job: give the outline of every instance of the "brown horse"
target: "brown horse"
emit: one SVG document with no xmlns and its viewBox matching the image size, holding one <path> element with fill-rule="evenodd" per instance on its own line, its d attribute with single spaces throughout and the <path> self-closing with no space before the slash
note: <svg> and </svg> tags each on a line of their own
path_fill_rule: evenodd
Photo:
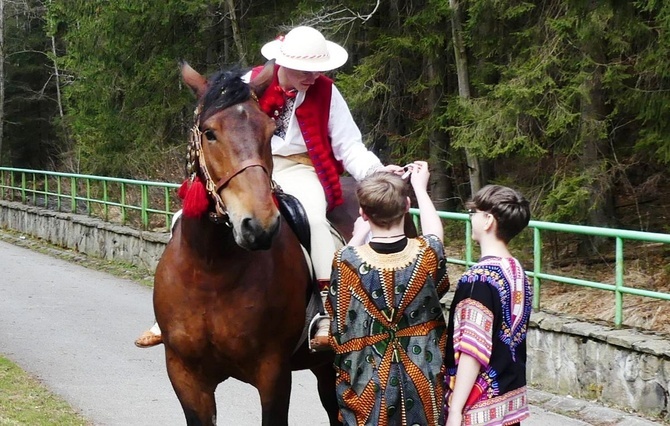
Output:
<svg viewBox="0 0 670 426">
<path fill-rule="evenodd" d="M 273 121 L 261 111 L 256 100 L 267 86 L 272 70 L 272 63 L 249 85 L 242 82 L 239 72 L 220 72 L 208 81 L 185 63 L 182 67 L 182 79 L 198 96 L 197 115 L 191 138 L 191 170 L 207 187 L 209 210 L 199 217 L 184 215 L 178 222 L 155 272 L 154 310 L 163 335 L 168 375 L 190 425 L 212 425 L 216 423 L 215 388 L 230 376 L 253 385 L 260 394 L 263 425 L 287 425 L 292 370 L 309 369 L 317 376 L 319 396 L 333 426 L 339 423 L 331 352 L 309 354 L 306 341 L 299 345 L 305 321 L 307 297 L 311 290 L 310 273 L 296 237 L 280 215 L 273 201 L 271 136 L 275 128 Z"/>
</svg>

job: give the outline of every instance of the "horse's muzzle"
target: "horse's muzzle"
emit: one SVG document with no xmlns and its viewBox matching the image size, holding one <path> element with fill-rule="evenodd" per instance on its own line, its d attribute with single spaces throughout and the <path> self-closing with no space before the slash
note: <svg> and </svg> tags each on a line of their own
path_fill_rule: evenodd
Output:
<svg viewBox="0 0 670 426">
<path fill-rule="evenodd" d="M 269 227 L 265 227 L 256 219 L 251 217 L 245 218 L 240 221 L 239 229 L 235 229 L 235 239 L 238 245 L 243 248 L 249 250 L 266 250 L 270 248 L 274 237 L 278 232 L 280 224 L 279 215 L 276 219 Z"/>
</svg>

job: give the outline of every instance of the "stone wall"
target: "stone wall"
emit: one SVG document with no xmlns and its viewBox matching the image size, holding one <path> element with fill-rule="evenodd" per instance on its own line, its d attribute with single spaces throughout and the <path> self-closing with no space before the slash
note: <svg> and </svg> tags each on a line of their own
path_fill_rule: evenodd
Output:
<svg viewBox="0 0 670 426">
<path fill-rule="evenodd" d="M 669 396 L 670 382 L 670 339 L 665 335 L 629 329 L 619 329 L 603 324 L 588 323 L 572 318 L 535 311 L 531 316 L 531 329 L 528 334 L 529 356 L 528 381 L 549 392 L 602 402 L 657 418 L 670 420 L 670 400 Z"/>
<path fill-rule="evenodd" d="M 528 335 L 529 362 L 528 379 L 530 385 L 549 392 L 593 400 L 660 419 L 670 420 L 669 408 L 670 370 L 670 340 L 667 336 L 626 329 L 616 329 L 605 324 L 588 323 L 572 318 L 541 312 L 531 314 L 531 328 Z M 0 227 L 12 229 L 91 256 L 128 262 L 144 267 L 153 272 L 169 236 L 165 233 L 140 231 L 84 216 L 50 211 L 17 203 L 0 201 Z"/>
<path fill-rule="evenodd" d="M 169 238 L 169 234 L 146 231 L 141 231 L 124 226 L 117 225 L 98 219 L 82 215 L 51 211 L 19 203 L 0 200 L 0 228 L 10 229 L 45 240 L 52 244 L 62 247 L 71 249 L 87 255 L 109 260 L 117 260 L 144 267 L 153 272 Z"/>
</svg>

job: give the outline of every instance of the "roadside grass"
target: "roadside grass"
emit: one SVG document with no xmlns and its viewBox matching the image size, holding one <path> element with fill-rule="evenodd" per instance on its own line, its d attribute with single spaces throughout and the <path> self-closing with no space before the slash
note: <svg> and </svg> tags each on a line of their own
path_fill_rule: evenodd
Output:
<svg viewBox="0 0 670 426">
<path fill-rule="evenodd" d="M 36 426 L 47 425 L 70 426 L 80 425 L 85 426 L 93 425 L 71 407 L 63 400 L 53 394 L 37 380 L 26 373 L 13 363 L 0 355 L 0 425 L 27 425 Z"/>
</svg>

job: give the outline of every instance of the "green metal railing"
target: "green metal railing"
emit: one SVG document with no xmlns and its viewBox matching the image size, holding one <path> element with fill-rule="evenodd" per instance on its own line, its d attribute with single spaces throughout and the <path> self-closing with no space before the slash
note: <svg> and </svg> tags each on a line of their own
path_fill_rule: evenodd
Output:
<svg viewBox="0 0 670 426">
<path fill-rule="evenodd" d="M 526 271 L 527 275 L 533 279 L 534 294 L 533 307 L 536 311 L 540 309 L 540 291 L 543 280 L 615 292 L 615 325 L 620 326 L 623 322 L 623 298 L 624 294 L 640 296 L 663 300 L 670 300 L 670 294 L 662 292 L 634 288 L 626 286 L 624 280 L 624 241 L 629 240 L 670 244 L 670 234 L 665 234 L 576 225 L 563 224 L 530 220 L 529 227 L 533 233 L 533 271 Z M 549 231 L 611 238 L 615 239 L 615 280 L 614 284 L 593 281 L 550 274 L 543 272 L 543 248 L 542 231 Z M 442 219 L 465 222 L 465 259 L 447 258 L 448 263 L 462 265 L 467 267 L 473 264 L 473 247 L 471 222 L 468 213 L 437 212 Z M 420 213 L 418 209 L 410 209 L 410 213 L 414 215 L 416 222 Z"/>
<path fill-rule="evenodd" d="M 175 194 L 179 185 L 175 184 L 78 174 L 0 167 L 0 198 L 26 203 L 59 211 L 68 211 L 74 213 L 83 213 L 93 216 L 99 216 L 106 220 L 110 220 L 110 209 L 118 208 L 117 221 L 123 224 L 134 224 L 146 229 L 157 225 L 156 215 L 160 216 L 159 222 L 169 228 L 171 218 L 178 205 Z"/>
<path fill-rule="evenodd" d="M 180 206 L 176 194 L 177 184 L 33 170 L 0 167 L 0 199 L 17 200 L 34 205 L 60 211 L 66 210 L 75 213 L 82 213 L 147 229 L 164 224 L 165 229 L 169 228 L 172 215 Z M 670 244 L 670 235 L 664 234 L 534 221 L 530 221 L 529 227 L 532 233 L 533 267 L 527 273 L 533 280 L 534 292 L 533 309 L 540 310 L 540 291 L 543 281 L 554 282 L 614 292 L 615 298 L 615 323 L 618 327 L 623 321 L 623 295 L 632 295 L 670 301 L 670 294 L 626 286 L 624 278 L 624 242 L 640 241 Z M 548 273 L 543 262 L 544 250 L 543 237 L 550 232 L 584 235 L 614 239 L 615 262 L 614 283 L 599 282 Z M 473 264 L 473 245 L 469 215 L 465 213 L 437 212 L 443 220 L 462 222 L 465 227 L 464 259 L 447 257 L 449 263 L 467 267 Z M 419 209 L 410 210 L 418 224 Z M 111 208 L 119 209 L 114 218 L 109 217 Z"/>
</svg>

